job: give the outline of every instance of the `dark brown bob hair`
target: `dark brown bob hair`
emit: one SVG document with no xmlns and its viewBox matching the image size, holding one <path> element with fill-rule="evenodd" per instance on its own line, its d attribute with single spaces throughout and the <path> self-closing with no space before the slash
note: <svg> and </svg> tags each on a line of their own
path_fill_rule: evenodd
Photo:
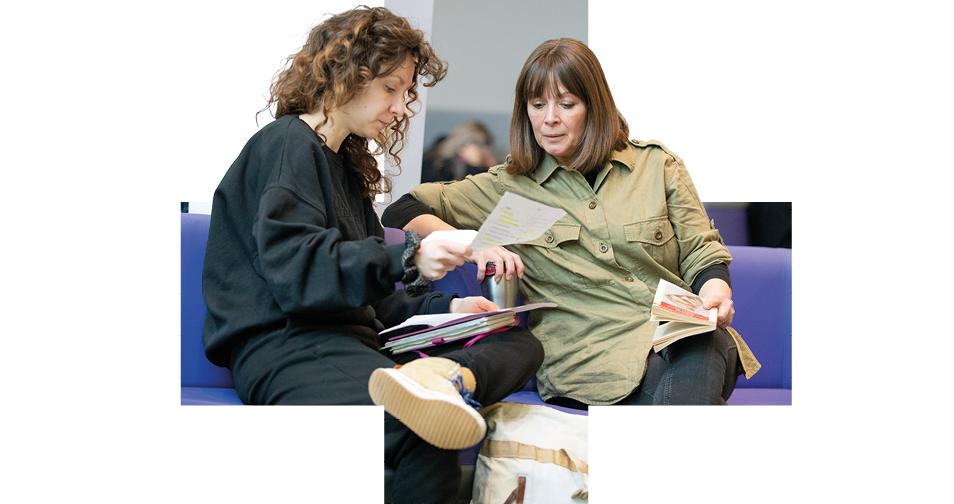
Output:
<svg viewBox="0 0 954 504">
<path fill-rule="evenodd" d="M 586 105 L 586 121 L 583 134 L 568 167 L 584 173 L 600 169 L 611 160 L 613 151 L 623 150 L 627 145 L 629 132 L 626 121 L 616 107 L 602 68 L 594 53 L 583 43 L 574 39 L 562 38 L 547 41 L 536 48 L 526 61 L 516 83 L 514 109 L 511 123 L 510 142 L 512 160 L 507 169 L 508 173 L 526 175 L 533 172 L 544 159 L 545 151 L 536 141 L 527 110 L 528 101 L 545 95 L 548 91 L 557 96 L 560 83 Z"/>
<path fill-rule="evenodd" d="M 271 83 L 269 100 L 263 111 L 270 110 L 276 119 L 288 114 L 304 114 L 322 110 L 326 118 L 318 127 L 324 126 L 328 121 L 328 113 L 347 103 L 376 78 L 386 76 L 401 66 L 409 55 L 415 63 L 414 80 L 408 92 L 407 107 L 410 112 L 399 118 L 374 139 L 377 147 L 373 154 L 369 148 L 369 140 L 352 134 L 344 140 L 339 152 L 362 179 L 364 196 L 373 199 L 377 194 L 390 192 L 392 181 L 379 170 L 374 155 L 385 154 L 392 165 L 400 169 L 400 153 L 404 148 L 409 118 L 417 112 L 410 107 L 418 100 L 417 84 L 419 75 L 423 85 L 430 88 L 445 77 L 447 65 L 437 57 L 422 31 L 412 28 L 407 20 L 382 7 L 360 6 L 352 10 L 331 16 L 312 29 L 303 47 L 285 60 L 284 69 L 278 72 Z"/>
</svg>

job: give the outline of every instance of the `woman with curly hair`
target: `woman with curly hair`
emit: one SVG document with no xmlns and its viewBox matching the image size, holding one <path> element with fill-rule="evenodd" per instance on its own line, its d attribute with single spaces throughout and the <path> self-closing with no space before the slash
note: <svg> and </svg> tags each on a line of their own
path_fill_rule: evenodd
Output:
<svg viewBox="0 0 954 504">
<path fill-rule="evenodd" d="M 496 402 L 528 382 L 543 360 L 542 345 L 521 327 L 493 334 L 465 348 L 463 342 L 438 346 L 426 360 L 415 354 L 385 354 L 379 332 L 415 314 L 488 311 L 497 307 L 485 298 L 427 293 L 427 280 L 437 279 L 464 262 L 470 247 L 446 241 L 421 242 L 415 233 L 407 231 L 405 244 L 385 245 L 383 229 L 373 209 L 374 196 L 388 190 L 389 180 L 379 171 L 374 154 L 384 154 L 397 167 L 419 79 L 428 87 L 443 79 L 447 69 L 418 30 L 386 9 L 361 7 L 329 18 L 313 29 L 304 45 L 274 78 L 267 110 L 274 107 L 275 120 L 253 135 L 214 193 L 209 240 L 203 271 L 203 292 L 208 309 L 203 338 L 208 360 L 231 370 L 239 397 L 247 404 L 383 404 L 385 411 L 385 463 L 396 471 L 391 495 L 395 502 L 446 502 L 455 500 L 461 476 L 458 450 L 479 442 L 487 428 L 475 407 Z M 369 140 L 375 140 L 376 152 L 370 152 Z M 394 290 L 399 280 L 407 288 Z"/>
</svg>

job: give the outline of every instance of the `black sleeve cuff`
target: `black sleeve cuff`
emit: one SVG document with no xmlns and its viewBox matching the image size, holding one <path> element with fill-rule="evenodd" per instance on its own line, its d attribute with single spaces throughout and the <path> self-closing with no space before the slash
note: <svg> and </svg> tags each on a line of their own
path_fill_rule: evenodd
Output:
<svg viewBox="0 0 954 504">
<path fill-rule="evenodd" d="M 403 229 L 411 220 L 420 215 L 428 214 L 432 215 L 436 215 L 429 206 L 420 202 L 407 193 L 387 207 L 383 213 L 381 219 L 383 225 L 392 228 Z"/>
<path fill-rule="evenodd" d="M 728 266 L 723 263 L 717 263 L 703 270 L 696 278 L 691 287 L 692 288 L 692 292 L 698 295 L 702 287 L 708 279 L 717 278 L 724 280 L 729 286 L 731 289 L 731 283 Z"/>
<path fill-rule="evenodd" d="M 414 257 L 420 246 L 420 237 L 414 230 L 405 230 L 405 243 L 406 247 L 402 259 L 402 264 L 404 268 L 404 276 L 401 280 L 407 293 L 412 297 L 417 297 L 427 293 L 429 289 L 429 285 L 417 267 L 414 261 Z"/>
<path fill-rule="evenodd" d="M 460 296 L 456 294 L 440 295 L 438 292 L 429 302 L 427 306 L 427 314 L 437 314 L 450 313 L 450 305 L 453 299 L 459 298 Z"/>
</svg>

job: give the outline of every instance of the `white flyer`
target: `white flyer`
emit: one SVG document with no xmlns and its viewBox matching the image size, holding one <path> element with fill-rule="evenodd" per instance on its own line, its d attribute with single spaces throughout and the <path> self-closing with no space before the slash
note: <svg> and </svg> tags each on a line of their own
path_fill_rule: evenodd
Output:
<svg viewBox="0 0 954 504">
<path fill-rule="evenodd" d="M 533 240 L 539 237 L 558 220 L 567 214 L 564 210 L 551 207 L 505 191 L 503 196 L 481 227 L 470 246 L 475 252 L 496 246 L 501 246 Z"/>
<path fill-rule="evenodd" d="M 426 242 L 434 240 L 445 240 L 463 244 L 469 246 L 477 235 L 477 231 L 468 229 L 463 229 L 461 230 L 449 230 L 433 231 L 421 241 Z"/>
<path fill-rule="evenodd" d="M 497 246 L 502 246 L 529 241 L 538 238 L 558 220 L 566 215 L 565 211 L 542 204 L 506 191 L 501 199 L 477 232 L 472 230 L 436 231 L 428 235 L 424 240 L 445 239 L 470 245 L 474 252 Z"/>
</svg>

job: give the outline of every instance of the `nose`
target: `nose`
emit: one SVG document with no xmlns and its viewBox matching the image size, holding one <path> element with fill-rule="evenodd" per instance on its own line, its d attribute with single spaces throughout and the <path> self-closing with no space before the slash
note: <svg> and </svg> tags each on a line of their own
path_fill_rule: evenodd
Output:
<svg viewBox="0 0 954 504">
<path fill-rule="evenodd" d="M 389 113 L 394 117 L 400 117 L 406 114 L 406 96 L 398 96 L 393 100 L 391 105 L 389 108 Z"/>
<path fill-rule="evenodd" d="M 544 119 L 545 124 L 552 126 L 560 123 L 559 111 L 557 107 L 552 105 L 547 107 L 547 113 Z"/>
</svg>

